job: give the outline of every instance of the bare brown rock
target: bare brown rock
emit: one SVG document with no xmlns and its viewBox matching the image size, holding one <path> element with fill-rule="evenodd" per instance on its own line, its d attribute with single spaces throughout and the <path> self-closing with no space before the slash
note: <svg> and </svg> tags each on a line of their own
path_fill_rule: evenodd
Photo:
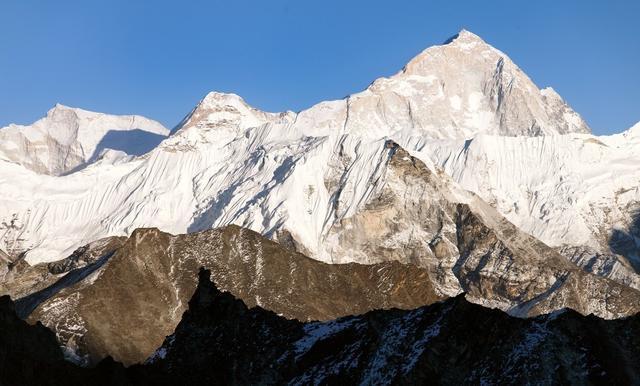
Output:
<svg viewBox="0 0 640 386">
<path fill-rule="evenodd" d="M 235 226 L 227 227 L 198 233 L 175 236 L 152 229 L 137 229 L 129 239 L 101 268 L 81 282 L 64 289 L 38 307 L 28 320 L 39 320 L 56 331 L 62 342 L 90 364 L 108 355 L 127 364 L 143 361 L 161 344 L 165 336 L 171 333 L 177 324 L 197 283 L 195 273 L 201 265 L 210 269 L 219 286 L 245 301 L 250 306 L 259 305 L 286 317 L 303 320 L 330 319 L 351 314 L 357 314 L 378 308 L 410 308 L 431 303 L 441 298 L 435 294 L 427 270 L 391 261 L 373 265 L 345 264 L 333 265 L 322 263 L 286 249 L 254 232 Z"/>
</svg>

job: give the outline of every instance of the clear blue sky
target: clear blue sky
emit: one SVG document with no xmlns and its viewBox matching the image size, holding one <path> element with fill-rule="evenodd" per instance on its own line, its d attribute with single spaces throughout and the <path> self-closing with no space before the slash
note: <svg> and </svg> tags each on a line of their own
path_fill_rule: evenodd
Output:
<svg viewBox="0 0 640 386">
<path fill-rule="evenodd" d="M 322 0 L 259 1 L 237 0 L 216 1 L 64 0 L 0 0 L 0 127 L 12 122 L 29 123 L 44 115 L 56 102 L 92 110 L 120 114 L 133 113 L 155 118 L 171 128 L 210 90 L 234 92 L 256 107 L 269 111 L 300 110 L 323 100 L 339 98 L 365 88 L 375 78 L 393 74 L 422 49 L 440 43 L 464 27 L 505 52 L 541 87 L 551 85 L 601 134 L 619 132 L 640 120 L 640 1 L 347 1 Z"/>
</svg>

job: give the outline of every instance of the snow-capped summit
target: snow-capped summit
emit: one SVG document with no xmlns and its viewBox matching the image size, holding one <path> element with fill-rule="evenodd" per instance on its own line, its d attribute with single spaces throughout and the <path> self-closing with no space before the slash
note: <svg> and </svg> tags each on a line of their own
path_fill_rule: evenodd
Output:
<svg viewBox="0 0 640 386">
<path fill-rule="evenodd" d="M 228 93 L 216 91 L 212 91 L 207 94 L 198 104 L 198 108 L 209 108 L 217 106 L 222 104 L 227 105 L 241 106 L 244 108 L 249 108 L 248 104 L 244 100 L 243 98 L 238 95 L 234 93 Z"/>
<path fill-rule="evenodd" d="M 0 158 L 21 165 L 38 173 L 57 175 L 68 172 L 98 158 L 103 150 L 108 149 L 119 150 L 131 155 L 139 155 L 152 149 L 168 134 L 168 130 L 158 122 L 140 116 L 132 115 L 120 116 L 98 113 L 58 104 L 48 111 L 46 116 L 31 125 L 25 126 L 12 124 L 0 129 Z"/>
<path fill-rule="evenodd" d="M 471 32 L 463 30 L 442 45 L 430 47 L 411 60 L 401 72 L 382 83 L 387 94 L 398 92 L 410 99 L 407 103 L 419 126 L 434 131 L 440 131 L 440 137 L 470 137 L 479 133 L 513 136 L 525 135 L 530 136 L 557 134 L 572 132 L 589 133 L 589 127 L 556 93 L 539 89 L 507 55 L 493 47 Z"/>
<path fill-rule="evenodd" d="M 278 114 L 264 112 L 251 107 L 238 95 L 215 92 L 209 93 L 184 120 L 175 131 L 191 127 L 199 128 L 198 137 L 202 140 L 208 130 L 215 129 L 218 136 L 225 132 L 234 136 L 237 131 L 283 120 L 286 126 L 278 131 L 282 135 L 298 135 L 318 136 L 340 133 L 372 138 L 388 137 L 400 142 L 408 141 L 412 138 L 453 139 L 466 139 L 481 133 L 510 136 L 532 136 L 562 134 L 571 132 L 590 133 L 588 125 L 550 88 L 541 90 L 503 53 L 488 44 L 475 34 L 463 30 L 444 44 L 428 48 L 416 56 L 398 73 L 390 77 L 377 79 L 365 90 L 340 100 L 320 103 L 299 113 L 285 112 Z M 197 142 L 195 134 L 190 133 L 191 142 Z"/>
<path fill-rule="evenodd" d="M 210 92 L 201 100 L 193 111 L 190 117 L 182 127 L 196 126 L 202 128 L 211 128 L 232 127 L 240 129 L 257 126 L 261 122 L 267 118 L 268 114 L 252 107 L 245 102 L 244 99 L 237 95 L 232 93 Z"/>
<path fill-rule="evenodd" d="M 470 51 L 474 49 L 487 50 L 494 50 L 498 52 L 502 55 L 505 55 L 491 46 L 480 37 L 472 32 L 462 28 L 459 32 L 443 42 L 442 44 L 426 48 L 426 49 L 409 61 L 403 70 L 403 72 L 412 73 L 420 72 L 419 63 L 434 52 L 435 48 L 446 46 L 464 51 Z"/>
<path fill-rule="evenodd" d="M 171 146 L 188 143 L 193 146 L 200 142 L 207 142 L 211 140 L 220 140 L 224 137 L 232 138 L 242 131 L 252 127 L 257 127 L 268 122 L 272 122 L 285 115 L 296 115 L 290 112 L 279 114 L 265 112 L 254 108 L 245 102 L 243 98 L 235 94 L 218 92 L 213 91 L 207 94 L 173 131 L 173 138 L 164 145 Z"/>
<path fill-rule="evenodd" d="M 462 28 L 459 32 L 448 39 L 442 44 L 451 44 L 454 40 L 458 40 L 458 42 L 467 42 L 465 43 L 477 42 L 484 43 L 483 39 L 477 35 L 470 31 L 464 28 Z"/>
</svg>

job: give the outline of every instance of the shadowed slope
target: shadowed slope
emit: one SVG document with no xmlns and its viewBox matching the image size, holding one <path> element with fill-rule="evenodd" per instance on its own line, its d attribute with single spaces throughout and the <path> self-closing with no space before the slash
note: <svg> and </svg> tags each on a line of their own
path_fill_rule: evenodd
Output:
<svg viewBox="0 0 640 386">
<path fill-rule="evenodd" d="M 527 319 L 518 319 L 501 312 L 469 303 L 461 296 L 413 310 L 380 310 L 330 321 L 304 323 L 283 318 L 258 306 L 251 308 L 229 293 L 220 291 L 210 280 L 211 272 L 201 268 L 198 285 L 177 328 L 147 362 L 127 369 L 107 358 L 92 369 L 79 368 L 63 360 L 52 333 L 40 325 L 30 326 L 18 319 L 8 296 L 0 299 L 0 384 L 99 384 L 120 385 L 229 384 L 238 385 L 261 384 L 441 384 L 448 385 L 471 384 L 634 384 L 640 382 L 640 319 L 638 315 L 618 320 L 609 321 L 568 311 Z"/>
</svg>

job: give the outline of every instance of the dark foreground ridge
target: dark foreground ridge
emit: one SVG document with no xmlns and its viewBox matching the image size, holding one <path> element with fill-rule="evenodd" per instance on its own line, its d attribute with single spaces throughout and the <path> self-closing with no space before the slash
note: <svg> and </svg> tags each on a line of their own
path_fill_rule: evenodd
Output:
<svg viewBox="0 0 640 386">
<path fill-rule="evenodd" d="M 146 363 L 125 368 L 108 357 L 92 369 L 78 367 L 64 361 L 53 333 L 41 325 L 30 326 L 16 316 L 12 301 L 7 297 L 0 298 L 0 385 L 105 384 L 126 385 L 177 384 L 412 384 L 458 384 L 462 383 L 513 384 L 532 383 L 539 384 L 578 383 L 637 384 L 640 380 L 640 315 L 609 321 L 568 311 L 527 319 L 514 318 L 502 312 L 469 303 L 461 296 L 410 311 L 394 310 L 373 311 L 359 316 L 350 316 L 331 321 L 305 323 L 281 317 L 260 307 L 249 308 L 228 292 L 222 292 L 210 281 L 210 271 L 201 269 L 197 288 L 176 330 Z"/>
</svg>

